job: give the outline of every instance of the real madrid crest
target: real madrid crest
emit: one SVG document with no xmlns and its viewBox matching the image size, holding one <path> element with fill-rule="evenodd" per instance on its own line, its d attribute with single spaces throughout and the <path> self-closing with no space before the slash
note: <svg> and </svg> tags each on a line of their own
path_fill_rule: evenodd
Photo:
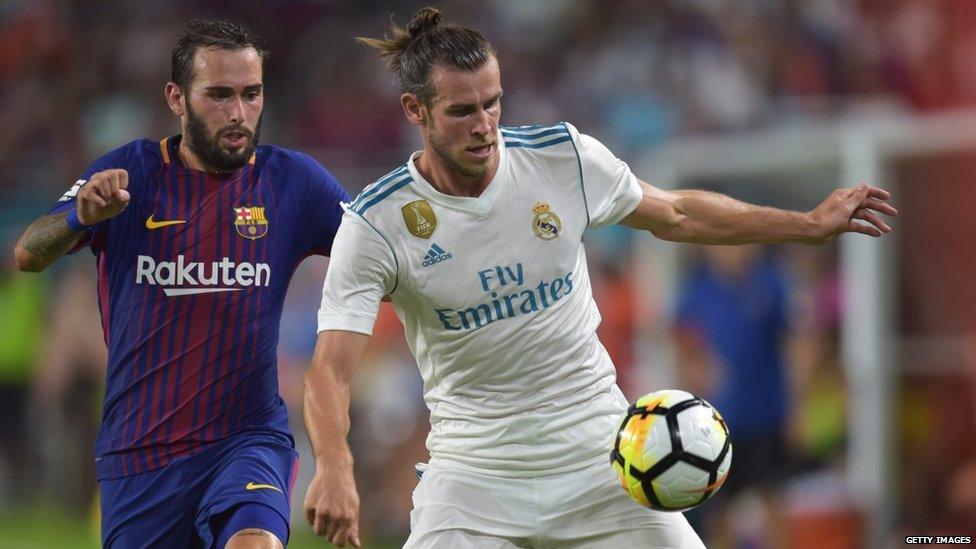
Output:
<svg viewBox="0 0 976 549">
<path fill-rule="evenodd" d="M 401 211 L 406 225 L 410 233 L 422 239 L 427 239 L 432 235 L 436 228 L 437 220 L 433 210 L 429 203 L 425 200 L 418 200 L 401 206 Z"/>
<path fill-rule="evenodd" d="M 265 207 L 258 207 L 246 206 L 244 207 L 234 207 L 235 215 L 235 227 L 239 235 L 252 240 L 264 237 L 267 233 L 269 229 L 269 223 L 265 215 Z"/>
<path fill-rule="evenodd" d="M 552 240 L 559 236 L 562 227 L 560 219 L 556 213 L 552 211 L 549 204 L 544 202 L 539 202 L 533 207 L 532 211 L 534 215 L 532 222 L 532 227 L 533 231 L 538 238 L 545 240 Z"/>
</svg>

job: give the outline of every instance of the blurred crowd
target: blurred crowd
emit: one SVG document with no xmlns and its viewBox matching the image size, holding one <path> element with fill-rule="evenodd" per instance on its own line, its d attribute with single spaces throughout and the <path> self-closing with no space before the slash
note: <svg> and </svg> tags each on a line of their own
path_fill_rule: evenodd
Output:
<svg viewBox="0 0 976 549">
<path fill-rule="evenodd" d="M 443 2 L 446 17 L 480 29 L 498 49 L 506 92 L 504 122 L 512 125 L 570 120 L 584 131 L 598 136 L 624 157 L 673 136 L 691 133 L 735 131 L 841 115 L 857 109 L 938 109 L 976 101 L 976 79 L 970 61 L 976 53 L 976 7 L 966 0 L 555 0 Z M 169 55 L 178 26 L 192 16 L 215 15 L 243 20 L 268 40 L 273 55 L 267 69 L 266 141 L 310 150 L 354 191 L 417 146 L 415 134 L 402 124 L 395 87 L 376 53 L 354 42 L 352 37 L 381 35 L 394 15 L 402 24 L 422 2 L 327 0 L 176 0 L 158 3 L 132 0 L 6 0 L 0 4 L 0 124 L 0 194 L 51 196 L 97 156 L 127 140 L 144 136 L 160 137 L 175 132 L 176 125 L 160 96 L 169 75 Z"/>
<path fill-rule="evenodd" d="M 85 251 L 42 276 L 14 274 L 10 249 L 28 221 L 48 208 L 94 158 L 132 139 L 166 137 L 179 128 L 162 97 L 179 24 L 198 15 L 242 20 L 267 40 L 272 53 L 265 75 L 267 93 L 262 141 L 307 151 L 334 173 L 352 195 L 421 146 L 415 130 L 404 123 L 393 81 L 373 51 L 356 44 L 352 37 L 382 35 L 393 15 L 400 24 L 426 2 L 374 0 L 166 0 L 3 0 L 0 6 L 0 241 L 6 251 L 0 263 L 0 404 L 0 509 L 48 498 L 82 515 L 90 512 L 95 489 L 91 450 L 98 419 L 105 356 L 97 315 L 94 263 Z M 965 0 L 460 0 L 438 2 L 449 20 L 479 28 L 498 50 L 505 89 L 503 125 L 570 121 L 632 163 L 665 140 L 685 135 L 733 133 L 841 117 L 863 110 L 929 111 L 976 104 L 976 5 Z M 834 249 L 747 250 L 738 258 L 684 250 L 688 266 L 680 295 L 660 297 L 679 358 L 683 385 L 734 408 L 739 389 L 778 395 L 768 418 L 731 420 L 734 437 L 751 422 L 782 437 L 780 465 L 766 479 L 759 471 L 754 505 L 741 505 L 731 530 L 722 519 L 698 517 L 707 538 L 729 548 L 742 541 L 774 548 L 791 534 L 777 513 L 787 492 L 833 494 L 843 465 L 845 387 L 838 343 L 842 298 Z M 352 441 L 357 461 L 366 533 L 399 540 L 407 530 L 414 461 L 424 461 L 427 420 L 419 377 L 393 312 L 385 305 L 354 388 Z M 610 230 L 591 245 L 610 251 L 591 257 L 594 292 L 605 318 L 599 334 L 619 368 L 620 383 L 630 398 L 647 391 L 635 360 L 635 278 L 628 234 Z M 300 421 L 301 380 L 315 342 L 315 314 L 327 261 L 314 257 L 295 273 L 281 325 L 280 379 L 305 462 L 295 501 L 298 508 L 311 465 Z M 707 326 L 744 327 L 735 319 L 755 313 L 772 315 L 749 336 L 771 349 L 759 360 L 746 352 L 747 371 Z M 737 310 L 736 291 L 753 300 L 747 281 L 752 275 L 779 288 L 764 311 Z M 857 541 L 857 520 L 846 514 L 830 524 Z M 706 298 L 713 291 L 728 298 L 727 308 L 708 311 Z M 961 494 L 963 512 L 976 512 L 976 494 Z M 957 474 L 976 480 L 976 465 Z M 945 518 L 928 511 L 932 525 Z M 714 514 L 730 506 L 716 503 Z"/>
</svg>

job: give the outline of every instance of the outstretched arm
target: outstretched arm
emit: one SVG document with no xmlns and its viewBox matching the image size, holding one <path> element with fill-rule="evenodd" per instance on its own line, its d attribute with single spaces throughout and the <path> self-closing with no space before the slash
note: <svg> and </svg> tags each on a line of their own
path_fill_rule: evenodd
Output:
<svg viewBox="0 0 976 549">
<path fill-rule="evenodd" d="M 315 458 L 316 471 L 304 501 L 306 517 L 316 534 L 343 548 L 348 540 L 355 548 L 360 546 L 358 530 L 359 500 L 353 475 L 353 458 L 346 439 L 349 429 L 350 382 L 357 364 L 365 349 L 368 336 L 348 331 L 326 330 L 319 334 L 312 365 L 306 374 L 303 414 Z"/>
<path fill-rule="evenodd" d="M 736 200 L 722 194 L 698 190 L 663 191 L 640 180 L 644 195 L 636 209 L 621 221 L 623 225 L 646 230 L 665 240 L 703 244 L 734 244 L 788 242 L 811 244 L 822 244 L 844 232 L 854 232 L 877 237 L 892 230 L 878 214 L 896 216 L 898 211 L 886 201 L 891 197 L 888 192 L 865 184 L 836 190 L 814 209 L 808 212 L 798 212 L 754 205 Z"/>
<path fill-rule="evenodd" d="M 78 193 L 74 210 L 42 216 L 32 223 L 18 241 L 14 250 L 16 266 L 23 271 L 40 272 L 65 254 L 79 242 L 88 227 L 120 214 L 129 202 L 130 196 L 127 190 L 128 172 L 121 169 L 111 169 L 93 174 Z"/>
</svg>

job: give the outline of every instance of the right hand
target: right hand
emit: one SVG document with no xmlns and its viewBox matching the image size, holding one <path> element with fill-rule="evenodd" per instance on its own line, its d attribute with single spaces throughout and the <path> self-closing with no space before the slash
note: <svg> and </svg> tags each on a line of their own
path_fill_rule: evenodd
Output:
<svg viewBox="0 0 976 549">
<path fill-rule="evenodd" d="M 116 216 L 122 212 L 130 201 L 130 193 L 126 190 L 128 182 L 128 172 L 123 169 L 110 169 L 93 174 L 78 192 L 76 200 L 78 216 L 78 220 L 85 225 L 93 225 Z"/>
<path fill-rule="evenodd" d="M 351 468 L 318 466 L 314 477 L 309 486 L 304 502 L 306 517 L 316 534 L 323 537 L 339 547 L 344 547 L 347 541 L 357 548 L 361 547 L 358 528 L 359 507 L 360 503 Z"/>
</svg>

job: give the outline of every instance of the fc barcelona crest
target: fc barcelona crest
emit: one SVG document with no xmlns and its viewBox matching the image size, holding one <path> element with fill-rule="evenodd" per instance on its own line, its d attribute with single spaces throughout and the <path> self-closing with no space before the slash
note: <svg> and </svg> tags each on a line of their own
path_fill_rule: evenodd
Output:
<svg viewBox="0 0 976 549">
<path fill-rule="evenodd" d="M 235 215 L 235 227 L 239 235 L 252 240 L 264 237 L 267 233 L 269 229 L 269 223 L 265 215 L 265 207 L 256 207 L 246 206 L 244 207 L 234 207 Z"/>
<path fill-rule="evenodd" d="M 425 239 L 429 238 L 433 233 L 436 228 L 437 222 L 436 217 L 429 203 L 425 200 L 418 200 L 402 206 L 401 211 L 406 225 L 410 233 L 420 238 Z"/>
</svg>

